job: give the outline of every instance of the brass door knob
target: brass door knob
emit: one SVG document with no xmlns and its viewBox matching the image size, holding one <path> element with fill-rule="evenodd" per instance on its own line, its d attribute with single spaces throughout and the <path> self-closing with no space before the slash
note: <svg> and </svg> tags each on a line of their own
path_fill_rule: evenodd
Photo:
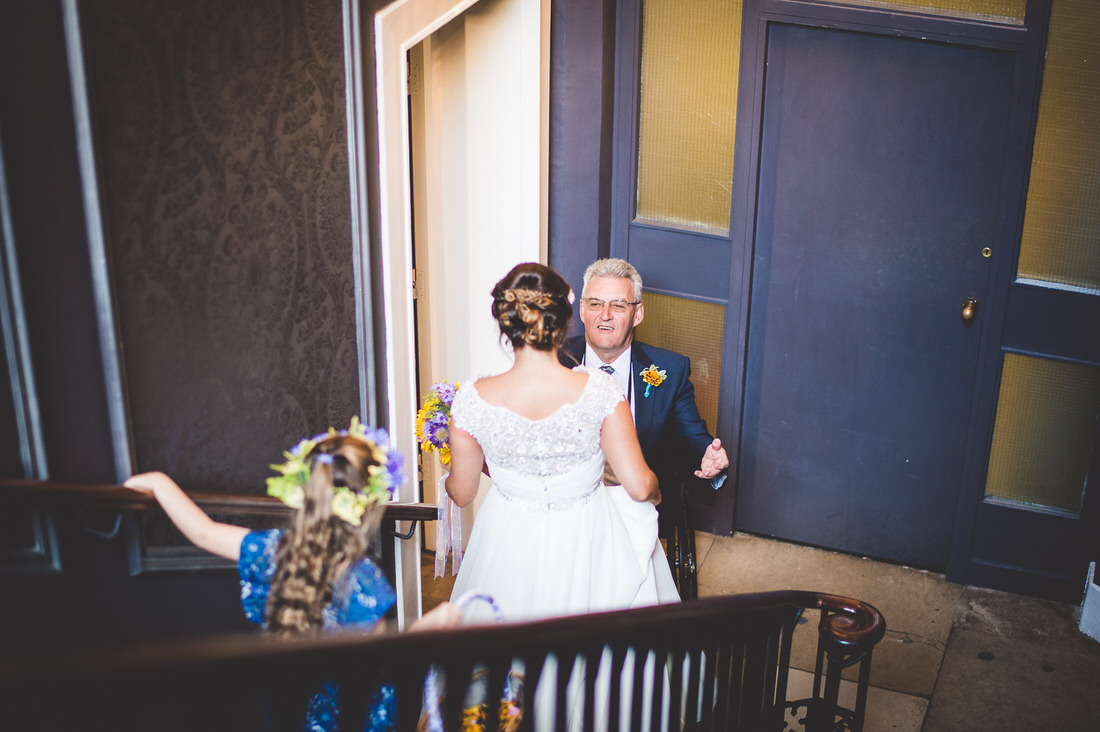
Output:
<svg viewBox="0 0 1100 732">
<path fill-rule="evenodd" d="M 965 326 L 970 327 L 974 322 L 979 305 L 976 299 L 967 297 L 963 300 L 962 305 L 961 317 Z"/>
</svg>

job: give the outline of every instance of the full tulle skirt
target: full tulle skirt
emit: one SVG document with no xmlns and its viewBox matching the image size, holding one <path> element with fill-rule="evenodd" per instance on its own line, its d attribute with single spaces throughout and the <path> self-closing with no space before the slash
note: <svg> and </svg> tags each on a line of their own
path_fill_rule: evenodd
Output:
<svg viewBox="0 0 1100 732">
<path fill-rule="evenodd" d="M 474 589 L 492 595 L 506 620 L 517 621 L 651 605 L 680 600 L 657 534 L 657 513 L 653 504 L 633 501 L 621 486 L 600 485 L 586 499 L 566 508 L 540 511 L 506 498 L 495 484 L 481 505 L 454 587 L 452 599 Z"/>
<path fill-rule="evenodd" d="M 523 621 L 558 616 L 631 608 L 680 600 L 657 534 L 657 511 L 651 503 L 634 501 L 621 486 L 605 486 L 599 482 L 587 490 L 579 488 L 561 498 L 563 490 L 541 492 L 559 497 L 552 501 L 541 501 L 538 490 L 521 490 L 498 479 L 481 506 L 453 589 L 452 600 L 473 589 L 493 596 L 505 621 Z M 582 729 L 581 711 L 586 668 L 576 664 L 569 679 L 567 710 L 555 710 L 553 706 L 556 659 L 551 660 L 535 693 L 536 730 L 553 729 L 555 715 L 565 712 L 570 730 Z M 596 686 L 597 729 L 606 729 L 607 702 L 611 680 L 608 657 L 600 665 Z M 489 614 L 479 617 L 476 605 L 469 612 L 467 622 L 491 622 Z M 644 693 L 649 701 L 654 685 L 668 682 L 651 676 Z M 629 677 L 625 672 L 624 702 L 629 703 Z"/>
</svg>

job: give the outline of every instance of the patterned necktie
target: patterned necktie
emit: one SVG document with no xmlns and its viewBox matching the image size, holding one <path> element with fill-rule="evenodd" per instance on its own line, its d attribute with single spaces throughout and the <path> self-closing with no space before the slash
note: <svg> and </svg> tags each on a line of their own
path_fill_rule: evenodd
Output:
<svg viewBox="0 0 1100 732">
<path fill-rule="evenodd" d="M 614 369 L 611 365 L 604 364 L 599 367 L 600 370 L 610 375 L 614 374 Z"/>
</svg>

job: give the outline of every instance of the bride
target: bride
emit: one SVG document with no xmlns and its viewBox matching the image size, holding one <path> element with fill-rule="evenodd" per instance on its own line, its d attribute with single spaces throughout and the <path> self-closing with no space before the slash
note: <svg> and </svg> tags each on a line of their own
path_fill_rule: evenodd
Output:
<svg viewBox="0 0 1100 732">
<path fill-rule="evenodd" d="M 657 537 L 659 492 L 656 478 L 643 459 L 628 403 L 613 377 L 582 365 L 571 370 L 559 364 L 558 355 L 572 311 L 572 290 L 556 271 L 539 263 L 518 264 L 494 286 L 492 310 L 502 336 L 514 350 L 514 364 L 506 372 L 461 385 L 451 407 L 450 444 L 451 464 L 445 490 L 460 507 L 474 501 L 483 470 L 493 478 L 493 485 L 481 506 L 453 590 L 453 600 L 474 589 L 492 595 L 504 620 L 518 621 L 680 601 L 671 572 Z M 535 730 L 561 728 L 554 702 L 556 659 L 550 659 L 535 693 Z M 569 677 L 566 722 L 569 729 L 584 728 L 581 704 L 586 668 L 578 661 Z M 610 661 L 607 650 L 595 673 L 597 729 L 606 729 L 610 684 Z M 630 679 L 635 660 L 631 652 L 620 677 L 623 709 L 630 709 L 632 693 Z M 621 483 L 606 487 L 602 481 L 606 461 Z M 643 708 L 648 708 L 653 678 L 646 662 L 648 682 L 643 694 Z"/>
<path fill-rule="evenodd" d="M 472 589 L 493 595 L 505 619 L 513 621 L 680 601 L 657 535 L 657 504 L 661 500 L 656 478 L 643 459 L 628 404 L 612 377 L 581 365 L 571 370 L 559 364 L 558 355 L 572 311 L 570 287 L 556 271 L 538 263 L 517 265 L 494 286 L 492 310 L 502 335 L 514 349 L 514 364 L 506 372 L 463 384 L 454 399 L 450 432 L 451 466 L 445 490 L 460 507 L 472 503 L 484 468 L 495 482 L 480 508 L 452 595 L 453 599 Z M 604 486 L 601 480 L 606 459 L 622 486 Z"/>
</svg>

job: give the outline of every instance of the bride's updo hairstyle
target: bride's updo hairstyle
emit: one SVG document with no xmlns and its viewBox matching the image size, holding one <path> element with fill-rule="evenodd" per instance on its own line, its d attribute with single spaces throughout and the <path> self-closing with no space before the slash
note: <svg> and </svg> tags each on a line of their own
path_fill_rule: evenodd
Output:
<svg viewBox="0 0 1100 732">
<path fill-rule="evenodd" d="M 566 327 L 572 314 L 571 289 L 562 277 L 552 269 L 539 263 L 526 263 L 515 266 L 492 290 L 493 299 L 492 312 L 498 323 L 502 337 L 507 339 L 514 348 L 529 346 L 538 350 L 548 351 L 561 346 L 566 336 Z"/>
</svg>

